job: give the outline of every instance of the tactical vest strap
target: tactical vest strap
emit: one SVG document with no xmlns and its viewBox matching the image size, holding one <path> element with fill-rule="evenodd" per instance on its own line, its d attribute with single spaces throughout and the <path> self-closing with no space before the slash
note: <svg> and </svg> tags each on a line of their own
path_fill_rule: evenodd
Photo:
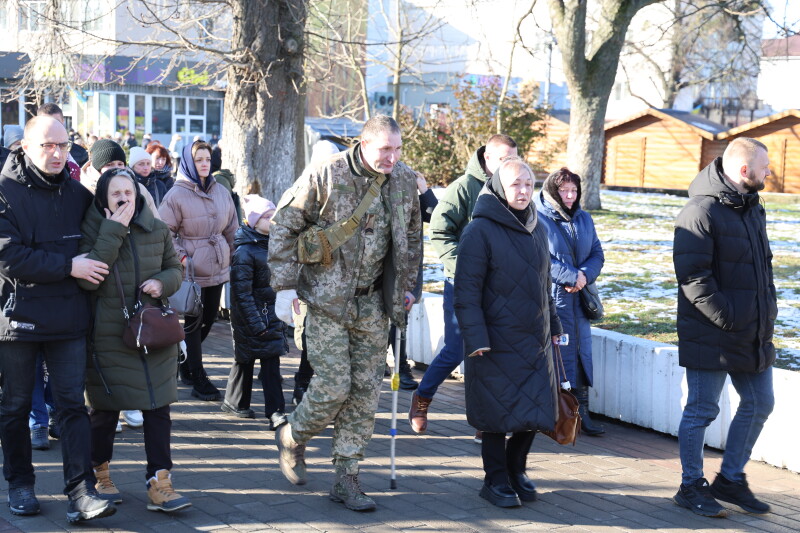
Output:
<svg viewBox="0 0 800 533">
<path fill-rule="evenodd" d="M 324 231 L 330 245 L 331 251 L 335 250 L 354 236 L 359 227 L 361 220 L 374 200 L 380 195 L 380 191 L 387 178 L 385 174 L 379 173 L 371 183 L 367 191 L 351 216 L 345 219 L 338 221 Z"/>
</svg>

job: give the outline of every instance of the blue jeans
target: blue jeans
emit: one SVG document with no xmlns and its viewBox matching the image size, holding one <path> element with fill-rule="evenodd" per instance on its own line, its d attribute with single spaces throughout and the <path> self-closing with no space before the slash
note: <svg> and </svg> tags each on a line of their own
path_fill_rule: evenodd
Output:
<svg viewBox="0 0 800 533">
<path fill-rule="evenodd" d="M 10 488 L 33 486 L 35 481 L 28 422 L 35 379 L 37 354 L 42 351 L 48 369 L 55 406 L 58 410 L 62 429 L 61 442 L 65 490 L 65 495 L 84 481 L 92 487 L 96 482 L 91 465 L 91 432 L 89 415 L 84 403 L 84 386 L 86 374 L 86 342 L 84 338 L 70 340 L 42 342 L 0 341 L 0 370 L 3 376 L 3 394 L 0 406 L 0 436 L 4 460 L 3 473 Z"/>
<path fill-rule="evenodd" d="M 444 346 L 428 367 L 417 389 L 418 396 L 425 398 L 433 398 L 438 388 L 444 381 L 464 360 L 464 351 L 463 342 L 453 306 L 454 293 L 453 278 L 446 278 L 444 285 L 443 302 L 444 330 Z"/>
<path fill-rule="evenodd" d="M 726 378 L 730 374 L 731 381 L 740 398 L 740 403 L 729 429 L 720 473 L 729 481 L 742 482 L 744 468 L 749 459 L 754 445 L 774 405 L 772 367 L 761 373 L 750 373 L 700 370 L 687 368 L 688 397 L 679 428 L 679 443 L 682 468 L 682 483 L 688 485 L 703 477 L 703 450 L 706 427 L 719 415 L 719 401 Z"/>
<path fill-rule="evenodd" d="M 29 419 L 29 426 L 31 430 L 42 427 L 49 428 L 49 418 L 50 412 L 53 408 L 52 392 L 49 383 L 45 381 L 44 358 L 41 352 L 37 355 L 36 368 L 35 383 L 32 395 L 32 406 Z"/>
</svg>

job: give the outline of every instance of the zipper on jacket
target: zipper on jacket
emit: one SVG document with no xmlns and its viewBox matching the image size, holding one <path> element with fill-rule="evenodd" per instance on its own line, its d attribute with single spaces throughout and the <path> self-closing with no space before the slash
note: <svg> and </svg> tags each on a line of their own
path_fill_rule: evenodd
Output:
<svg viewBox="0 0 800 533">
<path fill-rule="evenodd" d="M 156 405 L 154 393 L 150 376 L 149 369 L 144 353 L 141 350 L 138 352 L 144 369 L 148 391 L 150 397 L 151 407 L 152 410 L 156 409 Z"/>
<path fill-rule="evenodd" d="M 97 353 L 93 351 L 92 354 L 92 358 L 94 367 L 100 378 L 107 395 L 113 395 L 109 388 L 98 360 Z"/>
</svg>

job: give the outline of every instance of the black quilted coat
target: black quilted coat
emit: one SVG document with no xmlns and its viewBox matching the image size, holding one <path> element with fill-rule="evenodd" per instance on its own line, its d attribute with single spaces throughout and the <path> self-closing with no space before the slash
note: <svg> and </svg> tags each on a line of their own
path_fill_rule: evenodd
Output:
<svg viewBox="0 0 800 533">
<path fill-rule="evenodd" d="M 233 335 L 235 360 L 240 363 L 248 363 L 258 359 L 277 357 L 289 351 L 285 335 L 285 324 L 276 316 L 274 307 L 276 294 L 270 285 L 270 270 L 267 263 L 269 236 L 258 233 L 246 225 L 242 225 L 236 232 L 234 243 L 235 248 L 231 268 L 231 324 Z"/>
<path fill-rule="evenodd" d="M 488 432 L 513 432 L 553 429 L 557 414 L 556 394 L 557 388 L 553 362 L 551 336 L 561 334 L 561 327 L 551 296 L 550 258 L 546 231 L 543 225 L 538 223 L 535 209 L 529 207 L 526 225 L 521 223 L 487 185 L 480 193 L 470 222 L 461 236 L 457 257 L 454 305 L 465 346 L 465 354 L 469 355 L 481 348 L 490 348 L 484 355 L 465 358 L 466 406 L 468 423 L 476 429 Z"/>
<path fill-rule="evenodd" d="M 717 158 L 696 177 L 689 189 L 690 200 L 676 218 L 673 257 L 679 287 L 677 323 L 680 365 L 689 368 L 757 373 L 767 369 L 775 360 L 773 332 L 777 311 L 776 289 L 773 282 L 772 257 L 766 231 L 766 216 L 757 193 L 741 194 L 728 184 L 721 170 L 721 158 Z"/>
</svg>

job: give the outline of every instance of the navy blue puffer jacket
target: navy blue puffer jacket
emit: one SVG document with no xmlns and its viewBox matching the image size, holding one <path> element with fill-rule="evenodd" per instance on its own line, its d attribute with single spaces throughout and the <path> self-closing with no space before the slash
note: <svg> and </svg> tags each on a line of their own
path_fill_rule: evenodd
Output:
<svg viewBox="0 0 800 533">
<path fill-rule="evenodd" d="M 469 355 L 482 348 L 490 348 L 483 356 L 466 357 L 466 407 L 468 422 L 476 429 L 489 432 L 513 432 L 553 429 L 556 419 L 556 400 L 557 388 L 553 362 L 551 336 L 561 334 L 561 327 L 550 297 L 550 260 L 545 229 L 537 220 L 536 211 L 529 206 L 527 222 L 524 226 L 486 185 L 480 194 L 473 212 L 473 219 L 467 226 L 460 239 L 456 268 L 454 307 L 465 345 L 465 354 Z"/>
<path fill-rule="evenodd" d="M 587 381 L 586 385 L 591 386 L 593 381 L 593 374 L 590 321 L 586 317 L 580 302 L 580 293 L 567 293 L 564 287 L 576 285 L 579 270 L 584 272 L 588 283 L 594 282 L 599 275 L 604 263 L 604 254 L 591 217 L 587 212 L 578 208 L 571 217 L 545 198 L 541 191 L 535 198 L 536 208 L 540 215 L 540 221 L 547 231 L 551 261 L 552 287 L 552 294 L 564 333 L 569 334 L 569 343 L 560 347 L 568 379 L 574 387 L 577 383 L 577 361 L 579 357 L 584 370 Z"/>
</svg>

